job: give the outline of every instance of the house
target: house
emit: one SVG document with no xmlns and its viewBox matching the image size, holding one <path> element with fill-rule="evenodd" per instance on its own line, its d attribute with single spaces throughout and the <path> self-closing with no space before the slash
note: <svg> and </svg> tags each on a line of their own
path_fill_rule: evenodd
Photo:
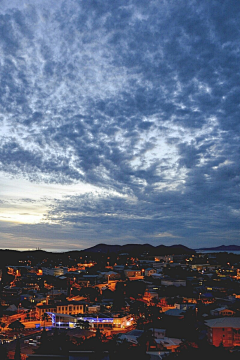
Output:
<svg viewBox="0 0 240 360">
<path fill-rule="evenodd" d="M 122 334 L 118 337 L 122 340 L 126 339 L 129 342 L 134 344 L 138 344 L 138 340 L 144 332 L 143 330 L 141 330 L 135 329 L 127 333 L 123 334 Z"/>
<path fill-rule="evenodd" d="M 176 303 L 174 304 L 176 309 L 178 309 L 185 310 L 185 311 L 190 309 L 194 310 L 196 309 L 196 305 L 194 304 L 189 303 L 191 304 L 182 303 L 184 304 L 180 303 Z"/>
<path fill-rule="evenodd" d="M 98 304 L 94 304 L 96 305 L 89 305 L 87 310 L 89 314 L 90 313 L 96 313 L 100 311 L 101 306 Z"/>
<path fill-rule="evenodd" d="M 208 329 L 208 341 L 211 345 L 218 346 L 222 343 L 224 347 L 227 347 L 240 346 L 240 317 L 224 317 L 220 318 L 212 319 L 210 320 L 206 320 L 205 323 Z"/>
<path fill-rule="evenodd" d="M 220 316 L 231 316 L 235 315 L 235 312 L 234 311 L 229 309 L 226 307 L 221 307 L 210 311 L 210 314 L 213 316 L 219 317 Z"/>
<path fill-rule="evenodd" d="M 119 272 L 123 272 L 124 270 L 124 265 L 114 265 L 113 268 L 114 271 Z"/>
<path fill-rule="evenodd" d="M 163 339 L 165 337 L 166 333 L 166 329 L 161 329 L 153 328 L 148 329 L 151 331 L 154 338 L 157 339 Z"/>
<path fill-rule="evenodd" d="M 157 272 L 156 269 L 151 268 L 147 268 L 146 270 L 145 268 L 145 276 L 147 277 L 151 276 Z"/>
<path fill-rule="evenodd" d="M 11 312 L 17 312 L 18 310 L 18 308 L 13 304 L 12 304 L 4 311 Z"/>
<path fill-rule="evenodd" d="M 161 281 L 161 285 L 166 286 L 173 286 L 177 287 L 184 286 L 185 288 L 186 284 L 186 280 L 170 279 L 165 278 L 167 279 L 162 279 Z"/>
<path fill-rule="evenodd" d="M 173 256 L 171 255 L 165 255 L 161 256 L 155 256 L 155 261 L 158 262 L 166 263 L 173 262 Z"/>
<path fill-rule="evenodd" d="M 226 308 L 219 311 L 219 313 L 220 316 L 231 316 L 235 315 L 235 312 L 233 310 Z"/>
<path fill-rule="evenodd" d="M 125 269 L 124 271 L 124 275 L 128 278 L 134 277 L 138 277 L 142 276 L 142 272 L 141 270 Z"/>
<path fill-rule="evenodd" d="M 175 309 L 170 309 L 164 312 L 164 315 L 170 316 L 175 318 L 182 319 L 183 319 L 186 312 L 186 309 L 179 309 L 173 308 Z"/>
<path fill-rule="evenodd" d="M 213 271 L 217 269 L 218 267 L 219 269 L 219 265 L 203 264 L 194 264 L 190 265 L 193 270 L 196 270 L 200 272 L 204 272 L 208 270 L 209 271 Z"/>
<path fill-rule="evenodd" d="M 151 275 L 153 279 L 161 279 L 163 276 L 163 274 L 161 273 L 155 273 Z"/>
<path fill-rule="evenodd" d="M 111 271 L 107 271 L 109 272 L 100 272 L 99 275 L 109 281 L 110 280 L 116 280 L 120 279 L 121 275 L 117 272 Z"/>
<path fill-rule="evenodd" d="M 146 289 L 146 290 L 143 296 L 143 300 L 148 301 L 146 302 L 151 303 L 153 299 L 159 300 L 158 299 L 158 293 L 154 291 Z"/>
<path fill-rule="evenodd" d="M 165 337 L 161 338 L 155 339 L 155 341 L 158 347 L 160 348 L 164 347 L 167 351 L 168 350 L 172 352 L 175 352 L 176 350 L 182 342 L 182 340 L 180 339 L 174 338 Z"/>
<path fill-rule="evenodd" d="M 166 330 L 164 329 L 156 329 L 150 328 L 152 329 L 149 329 L 152 333 L 154 340 L 155 347 L 159 350 L 163 348 L 163 346 L 166 350 L 174 352 L 178 346 L 179 346 L 182 341 L 182 340 L 174 338 L 169 338 L 165 336 Z M 120 337 L 121 339 L 125 339 L 130 342 L 134 344 L 138 344 L 138 340 L 144 332 L 145 331 L 141 330 L 136 329 L 121 335 Z"/>
</svg>

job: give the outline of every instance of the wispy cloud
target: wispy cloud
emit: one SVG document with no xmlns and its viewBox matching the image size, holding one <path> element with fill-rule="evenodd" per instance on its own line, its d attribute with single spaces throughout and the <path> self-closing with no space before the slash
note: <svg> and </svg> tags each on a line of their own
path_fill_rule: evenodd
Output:
<svg viewBox="0 0 240 360">
<path fill-rule="evenodd" d="M 239 2 L 233 0 L 226 2 L 189 0 L 185 2 L 144 0 L 118 1 L 37 1 L 29 0 L 24 3 L 2 0 L 0 8 L 0 121 L 2 131 L 0 137 L 0 168 L 3 199 L 11 205 L 11 219 L 21 223 L 22 234 L 44 244 L 45 238 L 58 242 L 55 230 L 56 223 L 62 230 L 66 241 L 72 246 L 82 241 L 131 242 L 147 241 L 155 243 L 160 239 L 168 243 L 179 237 L 184 244 L 207 242 L 236 242 L 239 234 L 239 155 L 240 151 L 239 126 L 239 39 L 238 32 L 240 17 Z M 36 237 L 36 224 L 31 227 L 28 212 L 33 214 L 39 203 L 38 233 Z M 4 204 L 2 219 L 10 214 Z M 6 184 L 8 178 L 14 186 L 10 191 Z M 3 223 L 5 235 L 9 225 Z M 28 194 L 28 188 L 37 190 Z M 25 181 L 28 185 L 19 187 Z"/>
</svg>

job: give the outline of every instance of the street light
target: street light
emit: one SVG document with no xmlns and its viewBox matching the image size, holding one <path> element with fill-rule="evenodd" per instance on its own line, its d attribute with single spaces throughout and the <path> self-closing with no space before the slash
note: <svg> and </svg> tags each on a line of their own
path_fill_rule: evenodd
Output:
<svg viewBox="0 0 240 360">
<path fill-rule="evenodd" d="M 21 306 L 21 302 L 20 304 L 19 302 L 18 307 L 17 313 L 19 313 L 19 307 Z"/>
</svg>

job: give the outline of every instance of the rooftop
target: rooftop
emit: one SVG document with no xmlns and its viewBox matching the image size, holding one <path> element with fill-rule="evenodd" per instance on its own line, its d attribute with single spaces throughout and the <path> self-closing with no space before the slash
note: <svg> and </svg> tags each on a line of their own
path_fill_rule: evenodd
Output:
<svg viewBox="0 0 240 360">
<path fill-rule="evenodd" d="M 230 317 L 221 317 L 223 318 L 219 318 L 208 320 L 205 321 L 205 322 L 208 327 L 215 328 L 227 328 L 225 327 L 234 328 L 240 329 L 240 317 L 234 317 L 228 318 Z"/>
</svg>

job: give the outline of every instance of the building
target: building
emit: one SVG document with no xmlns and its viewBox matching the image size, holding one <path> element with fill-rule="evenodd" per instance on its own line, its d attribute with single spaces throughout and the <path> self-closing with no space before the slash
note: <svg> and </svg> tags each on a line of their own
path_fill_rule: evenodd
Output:
<svg viewBox="0 0 240 360">
<path fill-rule="evenodd" d="M 173 352 L 177 351 L 176 350 L 182 342 L 182 340 L 180 339 L 174 338 L 165 337 L 161 338 L 155 339 L 155 341 L 159 348 L 163 347 L 162 346 L 167 350 Z"/>
<path fill-rule="evenodd" d="M 47 312 L 47 315 L 51 318 L 52 324 L 53 327 L 61 329 L 60 328 L 68 329 L 75 328 L 77 324 L 77 320 L 78 320 L 76 316 L 74 316 L 66 314 L 61 314 L 54 312 Z"/>
<path fill-rule="evenodd" d="M 204 272 L 208 270 L 209 271 L 213 271 L 217 269 L 218 267 L 219 269 L 219 265 L 205 264 L 192 264 L 191 267 L 194 271 L 195 270 L 202 272 L 202 271 Z"/>
<path fill-rule="evenodd" d="M 66 267 L 61 267 L 49 268 L 43 267 L 42 270 L 43 275 L 59 276 L 64 275 L 68 273 L 68 268 Z"/>
<path fill-rule="evenodd" d="M 170 279 L 162 279 L 161 281 L 161 285 L 166 286 L 176 286 L 174 287 L 186 286 L 186 280 Z"/>
<path fill-rule="evenodd" d="M 171 255 L 165 255 L 161 256 L 155 256 L 155 261 L 158 262 L 166 263 L 173 262 L 173 256 Z"/>
<path fill-rule="evenodd" d="M 84 302 L 78 301 L 69 301 L 71 302 L 66 302 L 57 304 L 56 307 L 56 312 L 60 314 L 73 315 L 83 314 L 85 311 L 86 305 Z"/>
<path fill-rule="evenodd" d="M 153 328 L 148 329 L 151 331 L 154 338 L 157 339 L 161 339 L 165 338 L 166 334 L 166 329 L 161 329 Z"/>
<path fill-rule="evenodd" d="M 96 313 L 100 312 L 100 310 L 101 306 L 98 304 L 94 304 L 96 305 L 89 305 L 88 308 L 88 313 Z"/>
<path fill-rule="evenodd" d="M 223 318 L 219 318 L 208 320 L 205 322 L 208 329 L 208 341 L 211 345 L 218 346 L 222 343 L 224 347 L 229 347 L 240 346 L 240 317 L 221 317 Z"/>
<path fill-rule="evenodd" d="M 149 277 L 150 276 L 151 276 L 157 272 L 156 269 L 151 268 L 147 268 L 146 270 L 145 268 L 145 276 Z"/>
<path fill-rule="evenodd" d="M 143 330 L 142 330 L 135 329 L 127 333 L 121 334 L 119 338 L 122 340 L 126 339 L 129 342 L 137 345 L 138 343 L 139 336 L 140 338 L 144 332 Z"/>
<path fill-rule="evenodd" d="M 185 309 L 179 309 L 173 308 L 175 309 L 170 309 L 164 312 L 164 315 L 170 316 L 176 318 L 180 319 L 184 319 L 184 318 L 186 311 Z"/>
<path fill-rule="evenodd" d="M 36 313 L 38 318 L 41 319 L 45 313 L 55 313 L 69 315 L 74 315 L 81 314 L 85 312 L 86 304 L 82 302 L 78 301 L 69 301 L 71 302 L 67 302 L 51 305 L 52 304 L 41 305 L 37 305 L 36 309 Z"/>
<path fill-rule="evenodd" d="M 42 319 L 44 314 L 50 312 L 56 312 L 56 305 L 37 305 L 36 308 L 36 315 L 38 319 Z"/>
<path fill-rule="evenodd" d="M 226 307 L 221 307 L 210 311 L 210 314 L 213 316 L 217 316 L 215 317 L 222 316 L 231 316 L 235 315 L 235 312 L 234 311 L 229 309 Z"/>
<path fill-rule="evenodd" d="M 54 312 L 48 312 L 47 314 L 51 317 L 52 321 L 52 326 L 58 328 L 74 328 L 77 326 L 78 320 L 83 321 L 88 321 L 90 329 L 99 329 L 103 331 L 106 330 L 122 330 L 127 328 L 133 325 L 134 320 L 132 316 L 127 314 L 102 314 L 104 313 L 92 314 L 74 315 L 62 314 Z"/>
<path fill-rule="evenodd" d="M 158 300 L 158 294 L 157 292 L 146 289 L 146 290 L 143 296 L 143 300 L 148 301 L 146 302 L 151 303 L 153 300 L 154 298 L 157 302 Z"/>
<path fill-rule="evenodd" d="M 141 270 L 125 269 L 124 271 L 124 275 L 128 278 L 136 277 L 140 277 L 142 276 L 142 272 Z"/>
<path fill-rule="evenodd" d="M 105 278 L 105 279 L 109 281 L 110 280 L 119 280 L 121 276 L 120 275 L 119 273 L 113 271 L 110 271 L 106 272 L 101 272 L 100 275 Z"/>
</svg>

